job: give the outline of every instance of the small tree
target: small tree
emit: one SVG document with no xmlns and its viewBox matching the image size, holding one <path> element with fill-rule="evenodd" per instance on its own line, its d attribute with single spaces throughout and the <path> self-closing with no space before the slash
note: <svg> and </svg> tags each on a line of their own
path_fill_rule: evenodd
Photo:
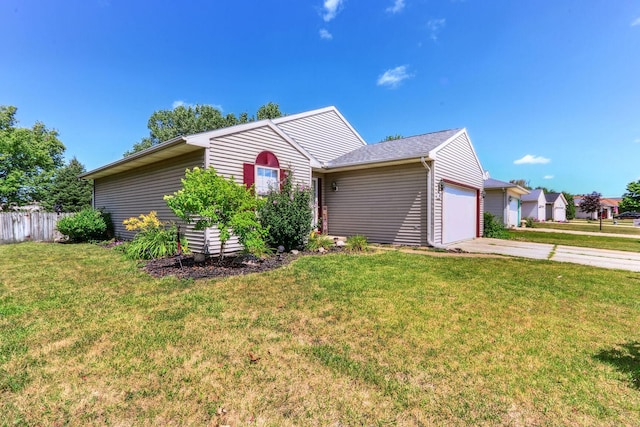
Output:
<svg viewBox="0 0 640 427">
<path fill-rule="evenodd" d="M 567 202 L 566 209 L 566 218 L 567 220 L 571 220 L 575 219 L 576 211 L 576 209 L 574 199 L 572 194 L 564 191 L 562 193 L 564 196 Z"/>
<path fill-rule="evenodd" d="M 92 193 L 92 183 L 77 177 L 85 171 L 85 167 L 74 157 L 67 165 L 57 170 L 51 184 L 46 193 L 46 195 L 42 201 L 47 210 L 59 210 L 67 212 L 77 212 L 87 207 L 91 207 Z"/>
<path fill-rule="evenodd" d="M 260 249 L 260 244 L 264 242 L 264 232 L 256 216 L 256 211 L 259 206 L 259 201 L 244 185 L 236 183 L 232 177 L 228 179 L 221 176 L 211 167 L 205 170 L 196 167 L 192 170 L 187 169 L 185 177 L 182 181 L 182 189 L 171 195 L 166 195 L 164 199 L 175 215 L 189 223 L 195 223 L 195 230 L 202 230 L 214 226 L 219 229 L 220 249 L 220 260 L 223 259 L 226 242 L 230 239 L 232 231 L 239 241 L 250 253 L 255 249 Z"/>
<path fill-rule="evenodd" d="M 589 214 L 592 213 L 597 212 L 600 219 L 600 231 L 602 228 L 602 216 L 600 211 L 602 207 L 601 200 L 601 194 L 595 191 L 590 194 L 583 196 L 582 200 L 580 201 L 579 206 L 582 211 Z"/>
<path fill-rule="evenodd" d="M 633 182 L 631 182 L 627 185 L 626 190 L 619 205 L 620 212 L 633 211 L 640 211 L 640 180 Z"/>
</svg>

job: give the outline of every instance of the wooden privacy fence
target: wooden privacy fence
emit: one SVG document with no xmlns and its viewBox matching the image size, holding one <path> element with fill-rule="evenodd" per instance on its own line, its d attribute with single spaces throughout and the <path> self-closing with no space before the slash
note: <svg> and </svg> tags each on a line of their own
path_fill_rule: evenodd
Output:
<svg viewBox="0 0 640 427">
<path fill-rule="evenodd" d="M 31 212 L 7 212 L 5 213 L 0 213 L 0 244 L 15 243 L 31 240 L 32 241 L 54 241 L 63 237 L 55 228 L 58 220 L 71 214 L 67 213 Z"/>
</svg>

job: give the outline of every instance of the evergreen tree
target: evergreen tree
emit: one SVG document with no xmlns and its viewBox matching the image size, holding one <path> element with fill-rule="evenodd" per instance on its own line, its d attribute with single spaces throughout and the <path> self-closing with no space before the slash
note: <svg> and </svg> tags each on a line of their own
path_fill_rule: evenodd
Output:
<svg viewBox="0 0 640 427">
<path fill-rule="evenodd" d="M 43 201 L 44 206 L 49 210 L 68 212 L 77 212 L 83 209 L 91 206 L 92 196 L 92 183 L 88 181 L 78 178 L 78 176 L 86 171 L 84 166 L 74 157 L 68 164 L 57 171 L 53 180 L 47 191 L 46 197 Z"/>
</svg>

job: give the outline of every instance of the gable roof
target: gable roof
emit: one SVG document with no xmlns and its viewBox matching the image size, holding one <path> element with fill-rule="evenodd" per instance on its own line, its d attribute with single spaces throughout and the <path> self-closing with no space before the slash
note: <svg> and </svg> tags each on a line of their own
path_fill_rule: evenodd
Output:
<svg viewBox="0 0 640 427">
<path fill-rule="evenodd" d="M 356 149 L 367 145 L 365 141 L 351 125 L 334 106 L 330 106 L 297 114 L 277 118 L 272 120 L 275 125 L 306 150 L 318 161 L 324 165 L 333 159 Z"/>
<path fill-rule="evenodd" d="M 538 202 L 541 195 L 544 196 L 544 193 L 542 189 L 533 189 L 529 194 L 521 196 L 521 200 L 524 202 Z"/>
<path fill-rule="evenodd" d="M 487 178 L 484 182 L 484 188 L 488 190 L 499 189 L 511 189 L 517 193 L 522 195 L 526 195 L 530 191 L 516 184 L 499 180 L 492 178 Z"/>
<path fill-rule="evenodd" d="M 430 153 L 439 147 L 451 140 L 465 130 L 460 128 L 424 134 L 400 139 L 381 142 L 364 146 L 329 161 L 327 165 L 330 169 L 343 167 L 393 162 L 424 157 L 429 157 Z"/>
<path fill-rule="evenodd" d="M 562 193 L 545 193 L 546 202 L 549 204 L 554 204 L 558 199 L 562 199 L 566 206 L 567 202 L 566 199 Z"/>
<path fill-rule="evenodd" d="M 334 135 L 334 145 L 344 145 L 337 153 L 342 154 L 355 148 L 367 145 L 361 137 L 338 111 L 334 106 L 319 109 L 273 119 L 266 119 L 174 138 L 82 174 L 79 178 L 90 179 L 95 179 L 138 168 L 153 163 L 209 147 L 209 141 L 216 138 L 262 127 L 269 127 L 281 137 L 310 160 L 311 168 L 321 168 L 322 164 L 318 156 L 322 157 L 319 147 L 327 147 L 327 129 L 321 126 L 326 125 Z M 312 127 L 314 131 L 304 132 Z"/>
</svg>

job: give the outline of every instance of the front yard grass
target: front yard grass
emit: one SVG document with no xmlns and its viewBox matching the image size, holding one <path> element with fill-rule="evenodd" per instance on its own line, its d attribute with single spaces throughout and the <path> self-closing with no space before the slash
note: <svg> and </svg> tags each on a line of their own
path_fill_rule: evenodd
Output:
<svg viewBox="0 0 640 427">
<path fill-rule="evenodd" d="M 577 234 L 572 234 L 557 232 L 534 231 L 535 230 L 508 230 L 507 233 L 509 240 L 554 244 L 572 246 L 635 252 L 640 252 L 640 234 L 637 239 L 633 238 L 623 237 L 600 236 Z"/>
<path fill-rule="evenodd" d="M 0 408 L 0 425 L 112 424 L 117 425 L 541 425 L 640 425 L 640 274 L 545 261 L 406 254 L 395 251 L 363 255 L 337 254 L 304 257 L 277 271 L 218 280 L 182 281 L 172 278 L 152 279 L 116 252 L 95 246 L 26 243 L 0 246 Z"/>
<path fill-rule="evenodd" d="M 536 222 L 534 228 L 543 228 L 563 230 L 584 231 L 598 233 L 623 234 L 628 235 L 634 235 L 640 237 L 640 227 L 633 227 L 633 220 L 619 220 L 617 225 L 613 224 L 612 220 L 607 220 L 603 221 L 602 230 L 600 230 L 599 221 L 571 220 L 573 221 L 565 223 L 545 222 Z"/>
</svg>

